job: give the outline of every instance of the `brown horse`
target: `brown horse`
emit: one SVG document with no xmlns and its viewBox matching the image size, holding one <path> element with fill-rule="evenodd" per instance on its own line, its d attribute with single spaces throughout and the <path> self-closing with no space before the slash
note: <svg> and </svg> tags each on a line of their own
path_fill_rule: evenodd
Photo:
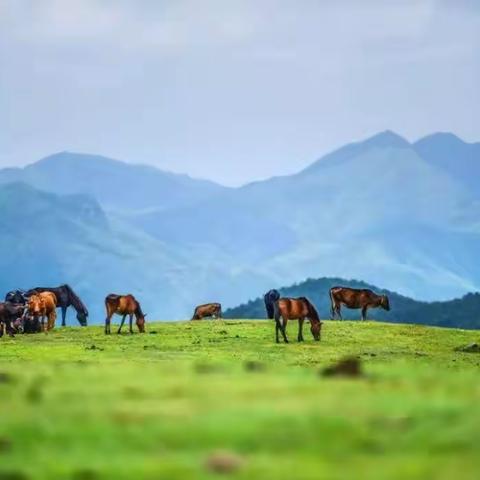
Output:
<svg viewBox="0 0 480 480">
<path fill-rule="evenodd" d="M 41 329 L 45 332 L 53 329 L 55 325 L 55 321 L 57 316 L 56 312 L 57 300 L 55 295 L 51 292 L 44 292 L 32 295 L 28 298 L 27 313 L 35 319 L 40 318 L 41 324 Z M 45 318 L 48 318 L 48 322 L 45 324 Z"/>
<path fill-rule="evenodd" d="M 387 311 L 391 310 L 388 297 L 385 295 L 377 295 L 372 290 L 366 289 L 356 289 L 344 287 L 334 287 L 330 289 L 331 309 L 331 317 L 333 321 L 336 313 L 342 320 L 341 309 L 342 304 L 348 308 L 357 309 L 361 309 L 361 319 L 365 321 L 368 308 L 376 308 L 380 307 Z"/>
<path fill-rule="evenodd" d="M 322 323 L 314 306 L 308 299 L 304 297 L 298 298 L 280 298 L 274 305 L 274 315 L 276 326 L 276 342 L 279 343 L 279 331 L 281 332 L 285 343 L 289 343 L 286 334 L 286 327 L 289 319 L 298 319 L 299 323 L 298 340 L 299 342 L 304 341 L 303 334 L 303 324 L 306 317 L 310 320 L 311 328 L 310 328 L 312 335 L 316 341 L 320 341 L 321 337 L 321 331 Z"/>
<path fill-rule="evenodd" d="M 192 320 L 200 320 L 206 317 L 222 318 L 222 309 L 220 303 L 211 303 L 207 304 L 196 306 Z"/>
<path fill-rule="evenodd" d="M 132 335 L 133 333 L 132 323 L 134 314 L 136 318 L 136 324 L 140 333 L 145 333 L 145 320 L 146 314 L 143 313 L 139 302 L 135 298 L 132 294 L 124 295 L 109 294 L 105 299 L 105 303 L 107 315 L 105 323 L 105 334 L 111 334 L 110 328 L 111 318 L 114 314 L 122 315 L 121 323 L 117 333 L 120 334 L 127 315 L 129 315 L 129 331 Z"/>
</svg>

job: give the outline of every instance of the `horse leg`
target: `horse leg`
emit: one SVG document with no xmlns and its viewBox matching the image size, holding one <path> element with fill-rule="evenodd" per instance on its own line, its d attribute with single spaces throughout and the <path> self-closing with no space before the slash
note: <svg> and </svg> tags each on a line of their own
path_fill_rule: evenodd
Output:
<svg viewBox="0 0 480 480">
<path fill-rule="evenodd" d="M 129 317 L 129 330 L 130 334 L 133 334 L 133 329 L 132 324 L 133 326 L 133 314 L 130 314 Z"/>
<path fill-rule="evenodd" d="M 299 325 L 298 338 L 298 342 L 302 342 L 304 341 L 303 334 L 303 328 L 304 318 L 299 318 Z"/>
<path fill-rule="evenodd" d="M 125 313 L 122 317 L 121 323 L 119 328 L 117 332 L 117 334 L 120 334 L 121 332 L 121 330 L 125 321 L 126 315 Z"/>
<path fill-rule="evenodd" d="M 289 343 L 288 339 L 286 335 L 286 327 L 288 320 L 287 318 L 283 317 L 282 318 L 283 320 L 281 326 L 281 332 L 285 343 Z"/>
<path fill-rule="evenodd" d="M 67 307 L 62 306 L 61 308 L 62 318 L 62 322 L 61 326 L 64 327 L 66 326 L 66 315 Z"/>
<path fill-rule="evenodd" d="M 279 321 L 276 321 L 275 324 L 276 341 L 277 345 L 279 342 L 279 329 L 281 328 L 280 325 Z"/>
<path fill-rule="evenodd" d="M 362 307 L 361 316 L 362 321 L 365 321 L 366 320 L 366 316 L 368 307 L 367 306 L 363 306 L 365 307 Z"/>
<path fill-rule="evenodd" d="M 56 319 L 56 310 L 54 310 L 49 314 L 48 321 L 48 330 L 52 330 L 54 328 Z"/>
<path fill-rule="evenodd" d="M 110 326 L 111 324 L 111 318 L 112 314 L 108 313 L 107 312 L 107 316 L 105 322 L 105 334 L 110 334 L 111 332 Z"/>
</svg>

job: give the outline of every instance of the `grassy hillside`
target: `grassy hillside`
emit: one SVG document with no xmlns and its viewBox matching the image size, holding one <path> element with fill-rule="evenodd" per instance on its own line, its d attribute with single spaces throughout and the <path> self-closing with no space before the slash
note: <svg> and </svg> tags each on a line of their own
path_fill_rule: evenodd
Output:
<svg viewBox="0 0 480 480">
<path fill-rule="evenodd" d="M 0 420 L 0 478 L 7 479 L 178 479 L 219 478 L 213 471 L 222 468 L 231 471 L 223 478 L 254 479 L 330 479 L 351 478 L 394 479 L 478 479 L 480 432 L 480 390 L 478 383 L 479 354 L 454 351 L 459 346 L 479 341 L 478 332 L 365 322 L 325 322 L 322 342 L 316 344 L 309 336 L 304 344 L 275 345 L 272 322 L 208 321 L 200 322 L 150 324 L 145 335 L 104 336 L 101 327 L 59 329 L 47 335 L 21 336 L 0 339 L 0 396 L 3 405 Z M 360 357 L 365 375 L 354 379 L 326 378 L 318 372 L 347 354 Z M 290 324 L 290 338 L 295 338 L 296 325 Z"/>
<path fill-rule="evenodd" d="M 309 279 L 289 287 L 279 288 L 280 293 L 284 296 L 294 297 L 305 296 L 314 302 L 322 318 L 330 318 L 330 305 L 329 291 L 332 286 L 340 285 L 355 288 L 369 288 L 378 293 L 389 295 L 391 308 L 388 312 L 382 309 L 373 309 L 368 312 L 368 318 L 397 323 L 415 323 L 448 327 L 471 328 L 480 328 L 480 293 L 470 293 L 461 298 L 448 301 L 428 302 L 418 301 L 388 290 L 379 288 L 362 281 L 352 280 L 347 280 L 340 278 L 321 278 L 317 279 Z M 225 311 L 225 318 L 264 318 L 266 314 L 263 297 L 258 298 Z M 360 318 L 360 310 L 350 311 L 342 306 L 342 315 L 346 318 Z"/>
</svg>

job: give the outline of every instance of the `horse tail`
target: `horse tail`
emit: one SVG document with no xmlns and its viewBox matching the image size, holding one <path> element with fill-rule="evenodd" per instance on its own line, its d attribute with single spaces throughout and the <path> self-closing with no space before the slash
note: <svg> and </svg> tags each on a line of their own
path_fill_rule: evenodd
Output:
<svg viewBox="0 0 480 480">
<path fill-rule="evenodd" d="M 279 304 L 278 300 L 274 302 L 273 302 L 270 304 L 273 310 L 273 316 L 268 318 L 274 318 L 275 322 L 276 322 L 277 326 L 281 327 L 280 319 L 281 315 Z"/>
<path fill-rule="evenodd" d="M 335 316 L 335 314 L 336 304 L 334 299 L 333 292 L 334 288 L 333 287 L 329 290 L 329 294 L 331 302 L 331 319 L 333 320 Z"/>
</svg>

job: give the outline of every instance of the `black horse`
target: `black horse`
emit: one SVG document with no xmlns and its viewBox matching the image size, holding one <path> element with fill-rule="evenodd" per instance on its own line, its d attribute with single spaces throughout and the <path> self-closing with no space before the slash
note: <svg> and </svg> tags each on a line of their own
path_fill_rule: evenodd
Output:
<svg viewBox="0 0 480 480">
<path fill-rule="evenodd" d="M 5 302 L 13 304 L 18 304 L 25 305 L 27 301 L 27 298 L 25 294 L 26 292 L 23 290 L 15 290 L 8 292 L 5 297 Z"/>
<path fill-rule="evenodd" d="M 269 291 L 264 295 L 264 300 L 265 306 L 267 313 L 267 315 L 269 319 L 273 319 L 274 317 L 274 306 L 275 302 L 279 300 L 280 296 L 280 294 L 277 290 L 273 289 Z"/>
<path fill-rule="evenodd" d="M 69 285 L 65 284 L 58 287 L 47 288 L 43 287 L 39 287 L 26 291 L 24 296 L 28 297 L 36 293 L 46 292 L 46 291 L 54 293 L 57 299 L 57 307 L 61 308 L 62 314 L 62 326 L 66 325 L 65 321 L 67 308 L 72 305 L 77 313 L 76 317 L 81 326 L 87 326 L 87 318 L 89 314 L 87 308 L 78 296 Z"/>
</svg>

